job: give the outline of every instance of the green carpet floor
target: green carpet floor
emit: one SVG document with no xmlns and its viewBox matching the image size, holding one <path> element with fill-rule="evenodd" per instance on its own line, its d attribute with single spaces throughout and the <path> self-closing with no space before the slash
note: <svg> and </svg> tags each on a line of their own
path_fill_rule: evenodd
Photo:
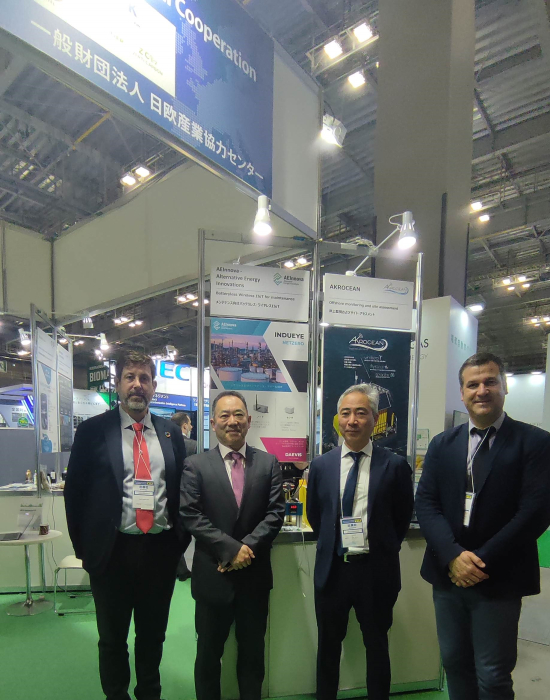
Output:
<svg viewBox="0 0 550 700">
<path fill-rule="evenodd" d="M 32 617 L 20 618 L 6 616 L 5 609 L 10 603 L 23 601 L 23 596 L 0 595 L 0 656 L 1 660 L 0 697 L 7 700 L 101 700 L 102 696 L 97 669 L 97 632 L 94 614 L 58 617 L 51 611 Z M 172 604 L 162 666 L 163 697 L 167 700 L 190 700 L 194 699 L 193 670 L 195 643 L 193 616 L 194 604 L 190 595 L 189 582 L 178 582 Z M 429 692 L 393 696 L 413 700 L 447 700 L 447 693 Z M 285 700 L 312 700 L 312 696 L 296 696 Z"/>
<path fill-rule="evenodd" d="M 546 568 L 550 568 L 550 530 L 548 530 L 539 538 L 538 542 L 539 556 L 540 566 Z"/>
</svg>

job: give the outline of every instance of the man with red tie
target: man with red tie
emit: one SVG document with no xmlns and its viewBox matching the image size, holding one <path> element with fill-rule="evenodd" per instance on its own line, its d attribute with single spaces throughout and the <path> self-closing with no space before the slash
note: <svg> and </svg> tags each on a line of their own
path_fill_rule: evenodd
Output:
<svg viewBox="0 0 550 700">
<path fill-rule="evenodd" d="M 218 447 L 200 455 L 194 455 L 186 459 L 182 478 L 180 513 L 185 529 L 197 539 L 191 581 L 192 594 L 196 602 L 195 619 L 197 638 L 197 655 L 195 665 L 195 684 L 197 700 L 219 700 L 221 660 L 231 625 L 234 620 L 238 648 L 237 675 L 241 700 L 260 700 L 264 669 L 264 641 L 267 621 L 269 594 L 273 582 L 270 559 L 271 545 L 282 525 L 285 510 L 280 467 L 275 457 L 247 444 L 246 437 L 251 420 L 244 397 L 236 391 L 222 391 L 211 405 L 211 425 L 218 441 Z"/>
<path fill-rule="evenodd" d="M 178 536 L 179 485 L 185 457 L 185 448 L 181 432 L 173 424 L 150 413 L 148 407 L 156 388 L 154 362 L 146 355 L 132 351 L 121 356 L 117 364 L 115 385 L 120 401 L 119 407 L 83 422 L 77 430 L 70 456 L 64 493 L 69 533 L 76 553 L 89 575 L 96 608 L 99 637 L 99 668 L 102 687 L 107 700 L 129 700 L 130 673 L 127 638 L 133 612 L 135 627 L 135 667 L 137 683 L 134 692 L 137 700 L 161 700 L 161 690 L 159 668 L 178 562 L 184 545 Z"/>
</svg>

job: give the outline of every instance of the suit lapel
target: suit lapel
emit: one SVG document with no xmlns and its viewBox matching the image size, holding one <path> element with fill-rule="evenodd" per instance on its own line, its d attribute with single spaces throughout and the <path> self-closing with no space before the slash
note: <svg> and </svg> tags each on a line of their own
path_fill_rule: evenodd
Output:
<svg viewBox="0 0 550 700">
<path fill-rule="evenodd" d="M 122 445 L 121 425 L 119 409 L 118 406 L 107 415 L 107 424 L 105 428 L 105 438 L 110 462 L 121 497 L 123 493 L 124 467 Z"/>
<path fill-rule="evenodd" d="M 214 450 L 209 450 L 207 454 L 210 458 L 211 466 L 219 483 L 223 494 L 234 513 L 235 517 L 237 516 L 238 510 L 236 499 L 227 473 L 226 467 L 218 446 Z M 246 478 L 245 480 L 245 489 L 246 487 Z"/>
<path fill-rule="evenodd" d="M 498 455 L 500 451 L 509 439 L 511 431 L 511 420 L 507 416 L 496 434 L 494 442 L 489 451 L 487 459 L 482 462 L 476 470 L 475 477 L 475 490 L 478 495 L 483 487 Z"/>
<path fill-rule="evenodd" d="M 165 479 L 167 486 L 167 493 L 173 493 L 172 488 L 176 473 L 176 467 L 174 454 L 170 434 L 162 430 L 158 422 L 158 417 L 151 413 L 151 420 L 159 441 L 164 459 L 165 467 Z"/>
<path fill-rule="evenodd" d="M 367 526 L 368 526 L 372 512 L 373 504 L 377 495 L 380 483 L 388 463 L 388 457 L 383 450 L 373 446 L 370 468 L 367 507 Z"/>
<path fill-rule="evenodd" d="M 334 500 L 335 512 L 337 515 L 338 520 L 341 515 L 340 480 L 341 470 L 341 458 L 342 448 L 339 446 L 329 452 L 327 456 L 330 461 L 328 463 L 326 477 L 328 480 L 328 489 Z"/>
</svg>

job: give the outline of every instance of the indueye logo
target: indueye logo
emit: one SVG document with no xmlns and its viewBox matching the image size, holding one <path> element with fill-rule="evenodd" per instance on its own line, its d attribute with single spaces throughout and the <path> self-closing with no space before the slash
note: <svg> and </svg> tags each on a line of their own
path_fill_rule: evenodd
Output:
<svg viewBox="0 0 550 700">
<path fill-rule="evenodd" d="M 349 342 L 349 347 L 361 348 L 367 350 L 373 350 L 379 352 L 384 352 L 388 347 L 388 341 L 385 339 L 380 339 L 376 340 L 370 339 L 365 339 L 361 333 L 352 338 Z"/>
<path fill-rule="evenodd" d="M 401 295 L 408 295 L 410 288 L 403 286 L 399 286 L 389 283 L 384 286 L 383 291 L 386 292 Z"/>
<path fill-rule="evenodd" d="M 274 274 L 273 279 L 273 280 L 277 286 L 283 283 L 283 276 L 279 273 L 278 272 Z"/>
</svg>

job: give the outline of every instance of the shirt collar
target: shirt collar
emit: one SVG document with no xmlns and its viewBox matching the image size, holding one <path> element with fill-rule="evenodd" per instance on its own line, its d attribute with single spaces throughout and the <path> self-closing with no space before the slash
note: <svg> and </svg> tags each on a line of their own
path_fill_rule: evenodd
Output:
<svg viewBox="0 0 550 700">
<path fill-rule="evenodd" d="M 372 439 L 370 439 L 366 446 L 361 450 L 362 453 L 371 458 L 373 448 Z M 351 452 L 354 452 L 347 445 L 344 441 L 342 448 L 342 457 L 344 457 Z"/>
<path fill-rule="evenodd" d="M 236 451 L 218 442 L 218 445 L 222 459 L 226 459 L 229 453 Z M 246 456 L 246 450 L 247 444 L 246 441 L 238 452 L 245 458 Z"/>
<path fill-rule="evenodd" d="M 504 420 L 506 416 L 506 415 L 505 411 L 500 416 L 492 425 L 487 427 L 494 427 L 496 433 L 500 429 Z M 471 434 L 473 428 L 477 428 L 476 427 L 470 418 L 469 423 L 469 434 Z"/>
<path fill-rule="evenodd" d="M 136 421 L 124 411 L 124 409 L 119 404 L 119 409 L 121 421 L 121 425 L 122 429 L 127 429 L 131 428 Z M 142 421 L 140 421 L 146 429 L 153 429 L 151 414 L 148 410 Z"/>
</svg>

